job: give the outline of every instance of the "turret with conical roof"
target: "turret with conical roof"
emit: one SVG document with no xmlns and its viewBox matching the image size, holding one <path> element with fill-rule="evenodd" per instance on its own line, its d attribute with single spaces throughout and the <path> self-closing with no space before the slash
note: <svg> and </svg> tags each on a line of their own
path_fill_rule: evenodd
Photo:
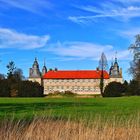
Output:
<svg viewBox="0 0 140 140">
<path fill-rule="evenodd" d="M 110 77 L 113 78 L 122 78 L 122 75 L 120 71 L 118 61 L 116 56 L 115 59 L 114 65 L 113 63 L 110 69 Z"/>
<path fill-rule="evenodd" d="M 46 64 L 44 59 L 44 65 L 42 69 L 42 77 L 46 72 L 47 74 L 47 69 Z"/>
<path fill-rule="evenodd" d="M 41 74 L 39 69 L 39 65 L 36 57 L 32 66 L 32 68 L 30 68 L 29 78 L 41 78 Z"/>
</svg>

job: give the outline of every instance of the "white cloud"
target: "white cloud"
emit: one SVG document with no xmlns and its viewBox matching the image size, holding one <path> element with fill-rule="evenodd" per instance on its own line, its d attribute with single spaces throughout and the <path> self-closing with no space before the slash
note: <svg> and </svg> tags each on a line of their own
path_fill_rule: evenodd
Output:
<svg viewBox="0 0 140 140">
<path fill-rule="evenodd" d="M 24 10 L 35 13 L 42 14 L 44 13 L 42 11 L 45 9 L 51 9 L 53 6 L 49 1 L 45 0 L 0 0 L 0 4 L 2 5 L 6 5 L 6 6 L 18 8 Z"/>
<path fill-rule="evenodd" d="M 131 19 L 136 17 L 140 17 L 140 7 L 138 4 L 137 6 L 132 4 L 131 5 L 129 4 L 123 5 L 115 3 L 107 2 L 106 3 L 102 3 L 100 6 L 96 7 L 92 6 L 93 5 L 79 6 L 74 6 L 77 8 L 90 13 L 90 15 L 78 16 L 69 16 L 68 19 L 76 23 L 84 23 L 84 24 L 90 21 L 92 21 L 90 22 L 96 21 L 102 18 L 111 18 L 121 21 L 127 21 Z"/>
<path fill-rule="evenodd" d="M 117 0 L 117 2 L 126 3 L 124 4 L 129 3 L 131 4 L 132 3 L 139 3 L 140 1 L 138 0 Z M 114 0 L 112 1 L 116 2 L 116 0 Z"/>
<path fill-rule="evenodd" d="M 50 38 L 49 35 L 39 36 L 33 35 L 29 35 L 21 33 L 19 33 L 15 31 L 9 29 L 1 28 L 0 29 L 0 48 L 9 48 L 24 49 L 30 49 L 41 48 L 45 46 L 49 39 Z"/>
<path fill-rule="evenodd" d="M 86 59 L 99 60 L 99 58 L 102 52 L 104 52 L 106 55 L 108 59 L 108 60 L 112 60 L 113 57 L 114 59 L 115 50 L 112 45 L 102 45 L 86 42 L 66 42 L 62 43 L 60 42 L 56 42 L 58 43 L 48 45 L 48 48 L 43 49 L 42 51 L 47 51 L 62 57 L 68 59 L 72 60 L 77 59 Z M 128 50 L 119 50 L 118 53 L 118 58 L 122 60 L 126 60 L 130 59 L 130 54 Z"/>
<path fill-rule="evenodd" d="M 140 27 L 135 27 L 133 28 L 129 28 L 128 30 L 118 31 L 118 34 L 123 37 L 132 39 L 133 38 L 138 34 L 140 34 Z"/>
</svg>

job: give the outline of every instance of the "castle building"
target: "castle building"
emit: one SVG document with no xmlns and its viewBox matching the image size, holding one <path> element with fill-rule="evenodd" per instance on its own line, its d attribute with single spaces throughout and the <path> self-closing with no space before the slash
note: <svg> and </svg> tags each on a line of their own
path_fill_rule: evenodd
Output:
<svg viewBox="0 0 140 140">
<path fill-rule="evenodd" d="M 56 70 L 51 70 L 47 71 L 47 66 L 46 68 L 45 62 L 42 70 L 42 74 L 39 69 L 39 65 L 36 58 L 35 59 L 32 68 L 30 68 L 29 76 L 29 80 L 35 82 L 39 82 L 44 88 L 44 94 L 46 95 L 50 93 L 53 93 L 57 91 L 62 92 L 66 91 L 70 91 L 79 94 L 100 94 L 100 86 L 101 70 L 97 69 L 98 70 L 60 70 L 54 69 Z M 107 71 L 103 71 L 104 79 L 104 87 L 109 83 L 113 81 L 119 82 L 123 83 L 122 73 L 122 69 L 119 69 L 119 64 L 118 66 L 117 58 L 115 58 L 115 62 L 113 63 L 112 64 L 108 74 L 108 72 Z"/>
</svg>

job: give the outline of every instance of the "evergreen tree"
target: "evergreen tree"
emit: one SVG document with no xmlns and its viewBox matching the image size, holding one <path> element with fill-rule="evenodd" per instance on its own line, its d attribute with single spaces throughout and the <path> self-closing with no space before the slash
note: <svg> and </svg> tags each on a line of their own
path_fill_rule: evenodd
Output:
<svg viewBox="0 0 140 140">
<path fill-rule="evenodd" d="M 124 92 L 124 88 L 123 84 L 122 84 L 118 82 L 112 82 L 108 84 L 105 88 L 103 95 L 103 97 L 118 97 L 122 96 Z"/>
<path fill-rule="evenodd" d="M 15 63 L 12 61 L 11 60 L 7 66 L 8 71 L 7 76 L 8 79 L 12 79 L 14 74 L 15 69 L 16 71 Z"/>
</svg>

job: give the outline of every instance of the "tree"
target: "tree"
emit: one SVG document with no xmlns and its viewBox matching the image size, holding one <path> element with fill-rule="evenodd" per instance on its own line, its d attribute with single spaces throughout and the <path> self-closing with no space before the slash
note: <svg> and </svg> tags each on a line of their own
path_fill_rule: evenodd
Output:
<svg viewBox="0 0 140 140">
<path fill-rule="evenodd" d="M 130 72 L 133 76 L 134 80 L 138 81 L 140 87 L 140 34 L 139 34 L 137 35 L 136 35 L 135 39 L 136 37 L 136 39 L 134 43 L 130 45 L 129 50 L 131 50 L 133 53 L 133 61 L 131 63 Z"/>
<path fill-rule="evenodd" d="M 38 83 L 37 82 L 25 81 L 12 82 L 12 80 L 11 80 L 3 79 L 5 80 L 0 80 L 0 97 L 42 97 L 43 95 L 43 87 Z"/>
<path fill-rule="evenodd" d="M 0 80 L 0 97 L 10 97 L 10 88 L 9 81 L 6 79 L 2 80 Z"/>
<path fill-rule="evenodd" d="M 17 88 L 18 93 L 18 97 L 42 97 L 43 95 L 43 88 L 40 84 L 36 82 L 26 81 L 20 81 L 18 84 L 18 90 Z"/>
<path fill-rule="evenodd" d="M 127 90 L 128 92 L 128 87 L 129 85 L 127 81 L 125 80 L 123 84 L 122 84 L 124 88 L 124 92 L 126 95 Z"/>
<path fill-rule="evenodd" d="M 99 61 L 99 68 L 101 71 L 100 85 L 101 96 L 102 94 L 103 96 L 104 86 L 104 70 L 106 70 L 108 65 L 107 63 L 107 59 L 104 53 L 103 54 L 102 52 L 101 57 Z"/>
<path fill-rule="evenodd" d="M 5 75 L 4 74 L 0 74 L 0 80 L 4 80 L 5 79 Z"/>
<path fill-rule="evenodd" d="M 25 77 L 24 78 L 22 69 L 18 68 L 19 69 L 15 69 L 15 72 L 14 70 L 13 75 L 16 81 L 20 81 L 24 79 Z"/>
<path fill-rule="evenodd" d="M 7 75 L 7 79 L 4 78 L 4 75 L 0 74 L 0 97 L 42 97 L 43 95 L 43 88 L 40 84 L 36 82 L 26 81 L 22 81 L 23 77 L 24 79 L 23 72 L 22 70 L 18 68 L 18 70 L 15 66 L 15 63 L 12 61 L 11 60 L 7 66 L 8 71 Z"/>
<path fill-rule="evenodd" d="M 7 76 L 8 79 L 12 79 L 13 77 L 14 72 L 16 68 L 15 65 L 16 64 L 12 61 L 11 60 L 7 66 L 8 71 Z"/>
<path fill-rule="evenodd" d="M 16 82 L 23 80 L 25 77 L 24 78 L 22 69 L 18 68 L 15 67 L 15 63 L 12 61 L 11 60 L 7 66 L 8 70 L 7 77 L 7 79 L 14 80 Z"/>
<path fill-rule="evenodd" d="M 140 87 L 138 81 L 134 80 L 131 80 L 128 87 L 127 91 L 127 95 L 140 95 Z"/>
<path fill-rule="evenodd" d="M 112 82 L 108 84 L 105 88 L 103 95 L 103 97 L 118 97 L 122 96 L 124 91 L 124 87 L 123 84 L 122 84 L 118 82 Z"/>
</svg>

